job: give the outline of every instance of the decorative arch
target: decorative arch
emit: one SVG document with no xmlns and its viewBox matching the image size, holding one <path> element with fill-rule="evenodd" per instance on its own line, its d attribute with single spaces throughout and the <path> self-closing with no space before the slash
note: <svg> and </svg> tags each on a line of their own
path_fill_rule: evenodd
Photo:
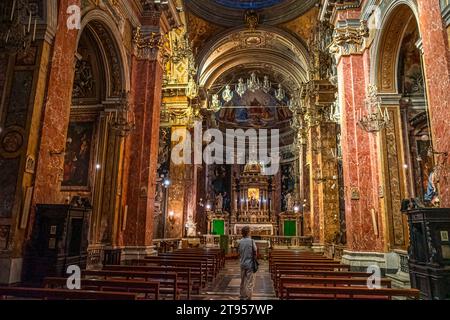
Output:
<svg viewBox="0 0 450 320">
<path fill-rule="evenodd" d="M 77 40 L 77 47 L 84 30 L 88 28 L 95 33 L 99 41 L 99 45 L 103 59 L 107 65 L 106 70 L 107 76 L 111 81 L 106 82 L 112 84 L 107 87 L 107 97 L 116 97 L 120 95 L 121 91 L 129 91 L 131 87 L 130 78 L 130 67 L 128 64 L 127 54 L 123 45 L 119 45 L 122 43 L 122 36 L 119 30 L 109 15 L 103 11 L 96 9 L 88 12 L 83 18 L 81 22 L 81 28 Z"/>
<path fill-rule="evenodd" d="M 417 6 L 414 1 L 401 0 L 403 1 L 391 1 L 387 7 L 383 11 L 380 26 L 381 31 L 377 36 L 374 43 L 375 57 L 373 65 L 374 75 L 373 82 L 376 83 L 380 93 L 390 94 L 394 94 L 398 93 L 398 68 L 401 45 L 406 32 L 413 22 L 419 27 L 418 20 Z M 419 34 L 420 37 L 420 29 Z"/>
<path fill-rule="evenodd" d="M 198 58 L 199 70 L 199 85 L 208 88 L 221 75 L 240 65 L 269 65 L 291 77 L 295 81 L 297 86 L 307 81 L 308 77 L 307 68 L 306 68 L 309 55 L 305 45 L 298 39 L 284 31 L 273 27 L 260 27 L 256 30 L 249 30 L 241 27 L 229 30 L 217 36 L 206 45 L 204 50 L 200 53 Z"/>
</svg>

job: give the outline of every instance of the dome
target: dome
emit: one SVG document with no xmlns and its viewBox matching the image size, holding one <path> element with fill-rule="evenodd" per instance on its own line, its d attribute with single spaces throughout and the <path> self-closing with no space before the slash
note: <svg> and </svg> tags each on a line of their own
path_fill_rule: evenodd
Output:
<svg viewBox="0 0 450 320">
<path fill-rule="evenodd" d="M 260 164 L 254 163 L 253 164 L 249 164 L 245 165 L 244 172 L 246 174 L 261 174 L 262 170 L 262 168 Z"/>
</svg>

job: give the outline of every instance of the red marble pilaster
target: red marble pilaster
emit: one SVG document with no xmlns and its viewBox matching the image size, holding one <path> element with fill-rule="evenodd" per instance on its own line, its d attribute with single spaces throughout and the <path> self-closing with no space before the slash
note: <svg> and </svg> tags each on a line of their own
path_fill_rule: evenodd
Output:
<svg viewBox="0 0 450 320">
<path fill-rule="evenodd" d="M 123 237 L 123 245 L 131 247 L 143 247 L 152 246 L 153 219 L 156 184 L 156 179 L 158 155 L 160 111 L 162 88 L 162 82 L 163 70 L 160 62 L 156 60 L 142 59 L 132 56 L 132 87 L 131 92 L 136 122 L 136 128 L 128 138 L 126 150 L 130 159 L 127 168 L 128 173 L 126 195 L 128 205 L 126 227 Z"/>
<path fill-rule="evenodd" d="M 428 103 L 433 141 L 435 150 L 441 152 L 450 152 L 450 54 L 447 31 L 442 18 L 439 2 L 438 0 L 418 0 L 419 16 L 419 26 L 422 38 L 424 65 L 428 99 Z M 450 207 L 450 179 L 448 169 L 441 175 L 440 184 L 440 195 L 442 207 Z M 438 157 L 437 160 L 442 162 L 442 158 Z M 448 159 L 446 165 L 450 165 Z"/>
<path fill-rule="evenodd" d="M 368 51 L 363 55 L 357 54 L 341 57 L 338 65 L 339 87 L 339 99 L 343 109 L 342 132 L 343 168 L 344 175 L 346 212 L 347 242 L 348 249 L 352 251 L 363 251 L 367 252 L 382 251 L 384 246 L 382 226 L 380 202 L 378 196 L 379 178 L 377 168 L 378 164 L 376 135 L 368 133 L 358 127 L 358 115 L 360 111 L 364 113 L 365 88 L 367 87 L 367 78 L 369 62 Z M 375 223 L 373 222 L 372 209 L 375 216 Z"/>
<path fill-rule="evenodd" d="M 46 102 L 44 107 L 44 111 L 39 152 L 36 170 L 36 176 L 33 203 L 62 203 L 64 200 L 60 192 L 60 188 L 64 159 L 64 153 L 70 114 L 71 99 L 74 74 L 75 55 L 77 44 L 77 37 L 79 30 L 75 29 L 71 30 L 67 29 L 67 20 L 69 16 L 66 12 L 69 5 L 81 5 L 81 0 L 62 0 L 59 4 L 59 12 L 57 28 L 53 51 L 53 55 L 50 68 Z"/>
</svg>

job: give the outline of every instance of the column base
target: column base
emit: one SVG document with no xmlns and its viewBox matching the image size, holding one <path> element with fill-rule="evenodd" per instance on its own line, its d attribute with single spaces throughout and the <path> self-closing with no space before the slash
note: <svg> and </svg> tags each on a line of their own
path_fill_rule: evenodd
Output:
<svg viewBox="0 0 450 320">
<path fill-rule="evenodd" d="M 311 247 L 311 250 L 316 253 L 324 253 L 325 251 L 325 245 L 320 243 L 313 243 Z"/>
<path fill-rule="evenodd" d="M 124 262 L 137 259 L 143 259 L 147 256 L 155 256 L 157 255 L 157 251 L 155 250 L 155 246 L 137 246 L 133 247 L 129 246 L 127 247 L 123 247 L 121 253 L 121 262 Z"/>
<path fill-rule="evenodd" d="M 345 264 L 350 265 L 352 271 L 362 272 L 366 272 L 369 266 L 378 266 L 381 270 L 382 275 L 386 277 L 386 274 L 395 274 L 399 270 L 399 266 L 397 254 L 393 252 L 386 253 L 380 252 L 357 252 L 345 250 L 342 259 L 342 263 Z"/>
<path fill-rule="evenodd" d="M 22 270 L 23 258 L 0 258 L 0 284 L 7 284 L 7 285 L 19 283 L 21 282 L 22 274 Z"/>
</svg>

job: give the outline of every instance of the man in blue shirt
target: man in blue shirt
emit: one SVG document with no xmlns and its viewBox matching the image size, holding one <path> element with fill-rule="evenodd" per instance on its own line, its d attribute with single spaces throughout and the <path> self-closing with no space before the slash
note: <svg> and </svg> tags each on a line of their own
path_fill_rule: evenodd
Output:
<svg viewBox="0 0 450 320">
<path fill-rule="evenodd" d="M 240 261 L 241 275 L 240 298 L 242 300 L 251 300 L 253 292 L 254 284 L 255 274 L 253 266 L 254 257 L 256 257 L 257 252 L 257 248 L 255 242 L 251 239 L 250 234 L 250 228 L 246 225 L 242 230 L 242 234 L 243 238 L 239 241 L 239 249 Z"/>
</svg>

